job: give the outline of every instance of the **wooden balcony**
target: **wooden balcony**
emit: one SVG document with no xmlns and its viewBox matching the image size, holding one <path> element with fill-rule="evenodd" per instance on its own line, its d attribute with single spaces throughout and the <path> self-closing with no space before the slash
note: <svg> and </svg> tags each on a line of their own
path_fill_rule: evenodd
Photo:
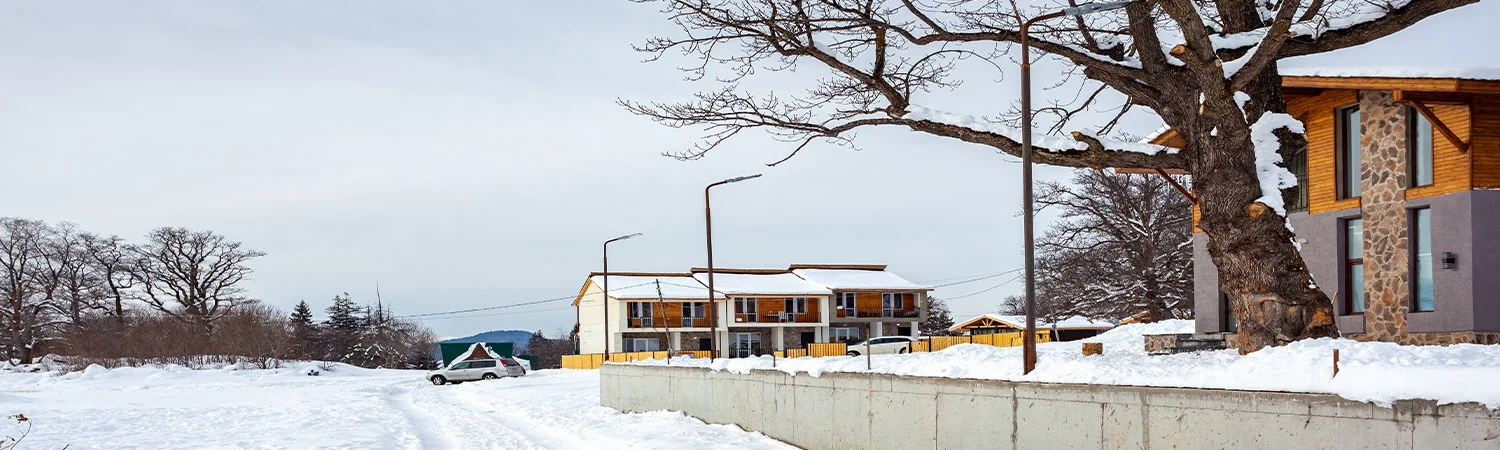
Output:
<svg viewBox="0 0 1500 450">
<path fill-rule="evenodd" d="M 664 317 L 657 315 L 655 317 L 649 318 L 628 318 L 628 328 L 660 329 L 664 327 L 676 329 L 679 328 L 708 328 L 713 326 L 712 319 L 706 317 L 702 318 Z"/>
</svg>

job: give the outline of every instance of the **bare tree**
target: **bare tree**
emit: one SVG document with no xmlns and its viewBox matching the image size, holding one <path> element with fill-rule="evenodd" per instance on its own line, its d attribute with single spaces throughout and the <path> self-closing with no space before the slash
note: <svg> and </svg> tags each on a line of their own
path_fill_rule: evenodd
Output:
<svg viewBox="0 0 1500 450">
<path fill-rule="evenodd" d="M 84 235 L 75 224 L 64 222 L 51 227 L 43 242 L 44 262 L 38 275 L 40 284 L 45 296 L 61 308 L 70 326 L 79 327 L 85 324 L 86 315 L 105 308 L 102 304 L 107 288 L 105 282 L 89 259 Z"/>
<path fill-rule="evenodd" d="M 142 245 L 129 247 L 135 259 L 131 274 L 140 291 L 142 301 L 152 308 L 177 320 L 197 326 L 203 333 L 210 333 L 216 321 L 227 315 L 239 304 L 247 301 L 240 284 L 252 272 L 247 263 L 253 258 L 264 256 L 262 252 L 243 248 L 242 243 L 231 241 L 211 231 L 191 231 L 185 228 L 162 227 L 147 235 L 148 242 Z"/>
<path fill-rule="evenodd" d="M 1079 170 L 1069 183 L 1043 183 L 1037 202 L 1044 208 L 1057 208 L 1060 215 L 1041 239 L 1038 278 L 1039 289 L 1055 301 L 1071 305 L 1082 316 L 1115 320 L 1146 312 L 1155 320 L 1190 317 L 1192 309 L 1192 224 L 1191 203 L 1162 177 L 1133 174 L 1112 174 L 1102 170 Z M 1174 182 L 1185 184 L 1186 178 L 1176 178 Z"/>
<path fill-rule="evenodd" d="M 1046 22 L 1033 28 L 1032 45 L 1088 79 L 1083 84 L 1124 94 L 1123 111 L 1134 105 L 1153 111 L 1187 143 L 1181 151 L 1110 141 L 1088 133 L 1041 137 L 1035 158 L 1039 163 L 1082 168 L 1114 167 L 1180 169 L 1192 175 L 1211 254 L 1240 325 L 1240 347 L 1246 351 L 1299 339 L 1337 335 L 1330 299 L 1312 284 L 1286 223 L 1275 183 L 1260 183 L 1252 133 L 1276 134 L 1283 148 L 1295 148 L 1305 141 L 1285 109 L 1277 67 L 1278 60 L 1357 46 L 1398 31 L 1431 16 L 1478 0 L 1425 0 L 1406 2 L 1374 2 L 1366 0 L 1137 0 L 1122 10 Z M 621 101 L 627 109 L 673 127 L 702 126 L 708 131 L 703 142 L 678 157 L 697 158 L 745 130 L 765 130 L 796 145 L 793 155 L 814 141 L 848 142 L 855 130 L 891 125 L 980 145 L 1018 156 L 1021 147 L 1015 127 L 917 106 L 933 89 L 955 89 L 963 81 L 988 81 L 994 76 L 962 81 L 954 71 L 962 57 L 1000 67 L 1000 57 L 1021 39 L 1020 25 L 1048 10 L 1075 5 L 977 0 L 635 0 L 644 3 L 660 3 L 681 34 L 649 40 L 639 49 L 657 57 L 676 51 L 696 60 L 685 69 L 690 79 L 709 80 L 719 85 L 688 102 L 675 104 Z M 757 74 L 795 69 L 800 73 L 825 73 L 802 95 L 754 95 L 740 83 Z M 1285 169 L 1273 166 L 1266 171 L 1284 181 Z M 1102 96 L 1080 96 L 1084 108 Z"/>
<path fill-rule="evenodd" d="M 106 296 L 109 302 L 107 314 L 120 324 L 124 321 L 126 301 L 129 293 L 134 285 L 132 276 L 133 262 L 122 237 L 115 235 L 104 237 L 84 232 L 81 236 L 86 259 L 98 277 L 103 281 Z"/>
<path fill-rule="evenodd" d="M 60 323 L 58 304 L 50 297 L 43 282 L 47 277 L 47 239 L 51 230 L 44 222 L 14 218 L 0 218 L 0 267 L 3 271 L 4 280 L 0 287 L 0 298 L 3 302 L 0 314 L 5 330 L 3 345 L 7 358 L 16 360 L 21 364 L 31 364 L 38 346 L 47 336 L 48 331 Z"/>
</svg>

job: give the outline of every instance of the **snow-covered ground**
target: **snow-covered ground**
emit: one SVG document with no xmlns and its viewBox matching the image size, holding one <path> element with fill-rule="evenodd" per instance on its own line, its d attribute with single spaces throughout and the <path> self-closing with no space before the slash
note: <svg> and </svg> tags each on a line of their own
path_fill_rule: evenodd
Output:
<svg viewBox="0 0 1500 450">
<path fill-rule="evenodd" d="M 124 368 L 108 370 L 96 366 L 84 371 L 67 374 L 0 372 L 0 414 L 25 414 L 34 428 L 19 448 L 121 449 L 240 448 L 445 449 L 450 448 L 533 449 L 610 448 L 695 449 L 792 448 L 780 442 L 730 426 L 706 424 L 678 413 L 660 412 L 625 414 L 598 405 L 598 371 L 541 370 L 520 378 L 437 386 L 427 384 L 420 371 L 372 370 L 342 366 L 316 377 L 304 375 L 306 367 L 270 370 L 192 370 L 180 368 Z M 17 434 L 20 428 L 12 421 L 0 425 L 0 436 Z"/>
<path fill-rule="evenodd" d="M 999 348 L 981 345 L 957 345 L 938 352 L 895 355 L 874 355 L 867 370 L 865 357 L 838 357 L 786 359 L 758 358 L 706 360 L 672 359 L 672 365 L 690 365 L 742 373 L 754 369 L 772 369 L 817 376 L 826 372 L 868 372 L 937 377 L 1148 386 L 1216 388 L 1337 394 L 1345 398 L 1386 404 L 1399 399 L 1433 399 L 1442 403 L 1481 402 L 1492 408 L 1500 408 L 1500 356 L 1500 347 L 1468 344 L 1448 346 L 1400 346 L 1395 344 L 1334 339 L 1306 340 L 1241 356 L 1234 350 L 1155 356 L 1145 355 L 1143 334 L 1192 333 L 1192 321 L 1168 321 L 1159 323 L 1127 325 L 1083 341 L 1039 344 L 1037 370 L 1021 375 L 1021 348 Z M 1103 342 L 1104 355 L 1082 356 L 1081 342 Z M 1340 349 L 1340 372 L 1333 376 L 1333 349 Z M 659 360 L 635 362 L 639 364 L 664 364 Z"/>
</svg>

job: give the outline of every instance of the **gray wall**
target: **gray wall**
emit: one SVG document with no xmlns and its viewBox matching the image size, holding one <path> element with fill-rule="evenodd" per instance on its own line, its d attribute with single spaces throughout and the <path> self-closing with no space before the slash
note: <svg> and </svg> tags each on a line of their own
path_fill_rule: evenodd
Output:
<svg viewBox="0 0 1500 450">
<path fill-rule="evenodd" d="M 1434 264 L 1435 308 L 1430 312 L 1408 312 L 1408 331 L 1415 333 L 1444 332 L 1500 332 L 1500 191 L 1477 190 L 1405 201 L 1407 208 L 1430 207 L 1432 211 Z M 1325 293 L 1332 296 L 1342 287 L 1342 260 L 1344 253 L 1341 220 L 1360 216 L 1358 208 L 1315 214 L 1291 213 L 1290 220 L 1302 245 L 1302 255 L 1314 279 Z M 1207 236 L 1197 232 L 1194 237 L 1195 314 L 1196 328 L 1199 332 L 1223 332 L 1222 309 L 1219 299 L 1217 270 L 1206 250 Z M 1337 321 L 1340 331 L 1346 333 L 1364 333 L 1364 316 L 1345 314 L 1341 301 L 1336 301 Z M 1442 252 L 1454 252 L 1458 263 L 1453 270 L 1441 269 Z"/>
<path fill-rule="evenodd" d="M 1390 408 L 1319 394 L 1033 383 L 895 376 L 879 374 L 825 373 L 820 377 L 763 370 L 741 375 L 686 367 L 606 365 L 601 368 L 601 405 L 629 412 L 676 410 L 710 423 L 733 424 L 808 449 L 1222 449 L 1444 449 L 1497 448 L 1494 436 L 1500 436 L 1500 414 L 1475 403 L 1438 406 L 1430 401 L 1404 400 Z"/>
</svg>

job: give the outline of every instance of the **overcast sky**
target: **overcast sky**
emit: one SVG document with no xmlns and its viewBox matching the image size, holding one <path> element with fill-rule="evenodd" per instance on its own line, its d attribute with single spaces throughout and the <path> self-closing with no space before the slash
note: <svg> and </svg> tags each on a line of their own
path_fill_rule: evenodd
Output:
<svg viewBox="0 0 1500 450">
<path fill-rule="evenodd" d="M 860 150 L 817 146 L 779 167 L 765 168 L 791 148 L 761 135 L 748 135 L 698 161 L 682 162 L 659 155 L 691 145 L 697 132 L 664 128 L 615 106 L 616 99 L 679 100 L 711 85 L 687 83 L 671 63 L 643 64 L 630 45 L 674 30 L 653 7 L 620 0 L 556 1 L 211 1 L 190 2 L 0 1 L 0 193 L 0 215 L 77 223 L 86 230 L 138 239 L 156 226 L 210 229 L 269 254 L 254 261 L 250 295 L 283 309 L 305 299 L 320 311 L 340 291 L 373 302 L 376 287 L 400 315 L 536 301 L 575 294 L 589 271 L 600 269 L 600 243 L 617 235 L 642 231 L 643 238 L 612 245 L 611 270 L 678 271 L 704 264 L 702 187 L 713 180 L 764 172 L 764 178 L 715 190 L 715 257 L 719 267 L 783 267 L 791 263 L 888 264 L 895 273 L 919 282 L 995 273 L 1020 267 L 1019 166 L 1014 159 L 975 146 L 894 129 L 860 133 Z M 1493 2 L 1443 14 L 1373 46 L 1288 63 L 1303 66 L 1487 64 L 1500 11 Z M 571 328 L 575 314 L 566 300 L 487 314 L 424 321 L 441 336 L 455 336 L 496 329 L 540 329 L 550 333 Z M 1014 73 L 972 72 L 965 89 L 918 102 L 980 116 L 1006 109 L 1014 101 Z M 988 312 L 1021 284 L 1002 277 L 938 290 L 959 317 Z M 1160 124 L 1145 114 L 1129 121 L 1128 130 L 1142 135 Z M 780 77 L 773 86 L 789 93 L 809 77 Z M 1041 168 L 1040 179 L 1066 178 L 1067 170 Z M 1039 66 L 1038 86 L 1056 77 Z"/>
</svg>

